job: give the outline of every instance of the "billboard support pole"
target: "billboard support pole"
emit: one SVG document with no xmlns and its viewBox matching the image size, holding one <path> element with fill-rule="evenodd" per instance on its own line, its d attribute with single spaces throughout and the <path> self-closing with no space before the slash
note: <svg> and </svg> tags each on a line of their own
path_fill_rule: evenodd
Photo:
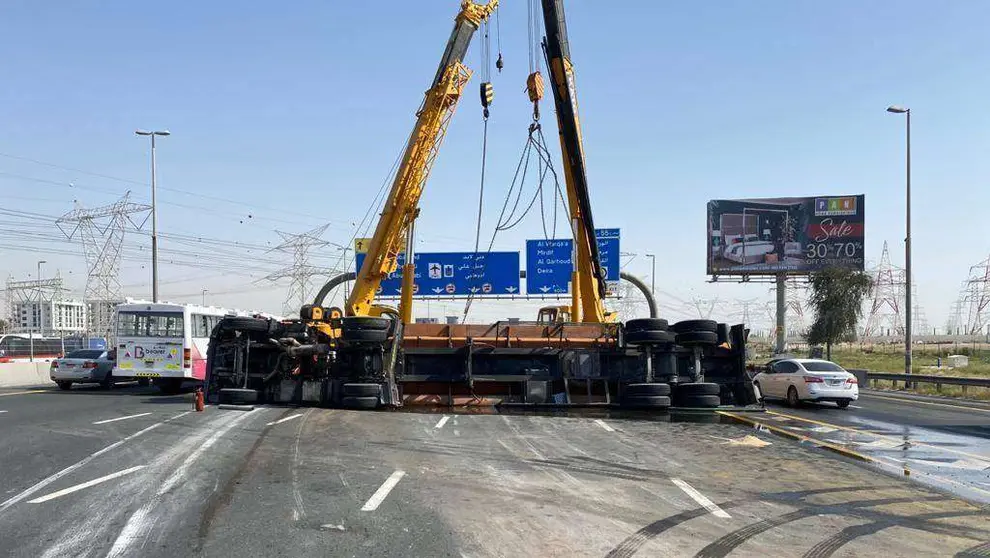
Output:
<svg viewBox="0 0 990 558">
<path fill-rule="evenodd" d="M 786 274 L 782 273 L 776 274 L 776 343 L 775 354 L 783 354 L 786 350 L 786 331 L 785 327 L 786 311 Z"/>
</svg>

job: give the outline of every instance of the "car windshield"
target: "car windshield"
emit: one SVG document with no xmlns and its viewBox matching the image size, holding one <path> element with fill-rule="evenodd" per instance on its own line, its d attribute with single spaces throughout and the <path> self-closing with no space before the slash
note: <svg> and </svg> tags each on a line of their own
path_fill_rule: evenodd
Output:
<svg viewBox="0 0 990 558">
<path fill-rule="evenodd" d="M 78 359 L 95 359 L 100 358 L 104 351 L 100 350 L 76 350 L 78 351 L 73 351 L 67 354 L 65 358 Z"/>
<path fill-rule="evenodd" d="M 806 362 L 802 363 L 803 367 L 810 372 L 844 372 L 845 370 L 840 366 L 834 363 L 826 361 L 814 361 L 810 362 Z"/>
</svg>

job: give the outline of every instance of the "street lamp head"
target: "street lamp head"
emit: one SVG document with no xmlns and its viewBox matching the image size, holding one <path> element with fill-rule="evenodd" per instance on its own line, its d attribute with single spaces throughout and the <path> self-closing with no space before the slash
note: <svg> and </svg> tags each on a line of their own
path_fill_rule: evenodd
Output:
<svg viewBox="0 0 990 558">
<path fill-rule="evenodd" d="M 152 132 L 140 129 L 139 129 L 135 131 L 136 136 L 137 135 L 146 136 L 152 135 Z"/>
<path fill-rule="evenodd" d="M 166 130 L 161 130 L 163 131 L 154 131 L 153 133 L 154 135 L 163 136 L 168 136 L 170 135 L 170 131 Z"/>
<path fill-rule="evenodd" d="M 160 136 L 169 136 L 171 132 L 167 130 L 155 131 L 150 131 L 141 129 L 135 130 L 135 134 L 142 136 L 149 136 L 153 135 Z"/>
<path fill-rule="evenodd" d="M 896 105 L 892 105 L 887 108 L 887 112 L 900 114 L 903 113 L 908 113 L 911 109 Z"/>
</svg>

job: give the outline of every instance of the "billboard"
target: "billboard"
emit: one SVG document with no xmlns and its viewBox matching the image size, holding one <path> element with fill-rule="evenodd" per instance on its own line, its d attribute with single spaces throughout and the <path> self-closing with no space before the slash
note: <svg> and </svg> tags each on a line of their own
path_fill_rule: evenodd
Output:
<svg viewBox="0 0 990 558">
<path fill-rule="evenodd" d="M 713 200 L 708 203 L 707 248 L 707 274 L 712 275 L 760 275 L 784 273 L 809 273 L 832 266 L 864 270 L 864 235 L 865 197 L 860 195 L 790 198 L 773 198 L 730 200 Z"/>
</svg>

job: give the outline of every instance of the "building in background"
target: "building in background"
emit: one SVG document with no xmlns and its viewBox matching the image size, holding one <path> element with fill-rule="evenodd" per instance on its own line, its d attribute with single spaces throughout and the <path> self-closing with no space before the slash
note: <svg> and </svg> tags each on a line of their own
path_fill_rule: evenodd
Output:
<svg viewBox="0 0 990 558">
<path fill-rule="evenodd" d="M 36 333 L 42 336 L 51 335 L 82 334 L 87 331 L 87 304 L 81 301 L 73 300 L 36 300 L 32 301 L 18 301 L 13 303 L 13 319 L 11 325 L 12 331 L 25 333 L 30 332 Z"/>
</svg>

